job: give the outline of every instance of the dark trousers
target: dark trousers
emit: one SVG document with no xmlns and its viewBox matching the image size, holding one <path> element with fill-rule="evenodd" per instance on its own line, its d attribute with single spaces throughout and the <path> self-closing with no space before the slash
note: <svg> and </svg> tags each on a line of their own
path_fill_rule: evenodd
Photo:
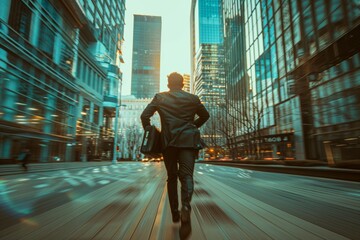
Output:
<svg viewBox="0 0 360 240">
<path fill-rule="evenodd" d="M 190 204 L 194 188 L 193 175 L 195 160 L 198 154 L 198 150 L 186 148 L 167 147 L 163 153 L 163 156 L 167 172 L 168 177 L 167 184 L 168 196 L 172 213 L 178 209 L 178 203 L 177 182 L 178 176 L 181 183 L 181 198 L 182 206 L 186 206 L 190 208 Z"/>
</svg>

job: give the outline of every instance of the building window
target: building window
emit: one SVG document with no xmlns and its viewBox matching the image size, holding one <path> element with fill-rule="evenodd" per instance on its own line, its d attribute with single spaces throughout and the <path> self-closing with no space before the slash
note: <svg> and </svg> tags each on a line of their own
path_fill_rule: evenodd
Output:
<svg viewBox="0 0 360 240">
<path fill-rule="evenodd" d="M 29 37 L 31 20 L 32 13 L 30 9 L 21 1 L 11 1 L 11 7 L 9 21 L 9 25 L 23 37 L 29 41 Z"/>
<path fill-rule="evenodd" d="M 50 23 L 46 23 L 43 21 L 41 21 L 41 24 L 39 38 L 39 48 L 46 54 L 50 57 L 52 58 L 55 39 L 55 34 L 50 28 L 48 25 Z"/>
</svg>

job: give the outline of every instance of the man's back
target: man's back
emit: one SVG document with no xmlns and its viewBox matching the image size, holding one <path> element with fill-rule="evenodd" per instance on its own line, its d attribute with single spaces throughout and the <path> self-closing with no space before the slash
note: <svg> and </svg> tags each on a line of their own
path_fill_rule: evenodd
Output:
<svg viewBox="0 0 360 240">
<path fill-rule="evenodd" d="M 144 111 L 141 117 L 142 122 L 144 127 L 151 124 L 149 118 L 153 115 L 156 110 L 159 113 L 161 120 L 162 141 L 165 148 L 175 137 L 176 137 L 187 124 L 194 124 L 197 128 L 204 124 L 209 117 L 209 115 L 207 111 L 196 95 L 191 94 L 179 89 L 176 90 L 171 90 L 167 92 L 158 93 Z M 176 145 L 180 147 L 188 146 L 188 143 L 177 143 Z M 196 115 L 200 116 L 195 120 Z"/>
</svg>

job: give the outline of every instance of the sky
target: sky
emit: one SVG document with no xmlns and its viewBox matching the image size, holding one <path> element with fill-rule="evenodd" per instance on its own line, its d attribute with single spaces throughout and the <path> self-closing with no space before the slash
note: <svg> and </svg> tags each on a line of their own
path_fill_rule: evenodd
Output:
<svg viewBox="0 0 360 240">
<path fill-rule="evenodd" d="M 131 76 L 132 54 L 133 24 L 133 14 L 158 16 L 162 17 L 161 55 L 160 72 L 160 91 L 167 91 L 167 75 L 172 72 L 178 72 L 182 74 L 186 73 L 190 75 L 190 12 L 191 0 L 127 0 L 126 2 L 124 44 L 122 50 L 125 63 L 120 66 L 123 73 L 123 78 L 122 95 L 129 95 L 131 90 Z"/>
</svg>

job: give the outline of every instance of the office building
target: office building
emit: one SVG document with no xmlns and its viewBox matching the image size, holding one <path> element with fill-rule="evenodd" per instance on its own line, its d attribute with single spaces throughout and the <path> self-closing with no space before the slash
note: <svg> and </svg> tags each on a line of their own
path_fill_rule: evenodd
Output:
<svg viewBox="0 0 360 240">
<path fill-rule="evenodd" d="M 160 90 L 160 64 L 161 42 L 161 17 L 156 16 L 138 15 L 134 15 L 133 47 L 132 62 L 131 91 L 131 95 L 133 95 L 137 98 L 151 98 Z"/>
<path fill-rule="evenodd" d="M 240 156 L 268 159 L 313 159 L 326 161 L 330 164 L 358 158 L 360 151 L 359 139 L 360 113 L 360 84 L 358 76 L 360 72 L 360 48 L 358 43 L 360 39 L 360 18 L 358 1 L 349 0 L 343 1 L 312 1 L 288 0 L 260 1 L 224 0 L 226 63 L 227 103 L 233 113 L 239 114 L 233 120 L 233 136 L 230 141 L 231 148 Z"/>
<path fill-rule="evenodd" d="M 46 0 L 40 1 L 16 1 L 7 0 L 2 2 L 2 9 L 0 13 L 0 86 L 2 90 L 0 97 L 0 162 L 10 161 L 19 153 L 22 148 L 29 148 L 31 153 L 31 161 L 37 162 L 62 161 L 86 161 L 101 154 L 103 150 L 100 137 L 102 127 L 111 127 L 108 132 L 107 139 L 113 138 L 113 127 L 110 123 L 115 113 L 115 107 L 118 100 L 118 91 L 121 80 L 121 74 L 118 66 L 121 59 L 121 44 L 123 36 L 125 1 L 101 1 L 84 0 L 67 2 Z M 110 110 L 106 102 L 111 102 Z"/>
</svg>

